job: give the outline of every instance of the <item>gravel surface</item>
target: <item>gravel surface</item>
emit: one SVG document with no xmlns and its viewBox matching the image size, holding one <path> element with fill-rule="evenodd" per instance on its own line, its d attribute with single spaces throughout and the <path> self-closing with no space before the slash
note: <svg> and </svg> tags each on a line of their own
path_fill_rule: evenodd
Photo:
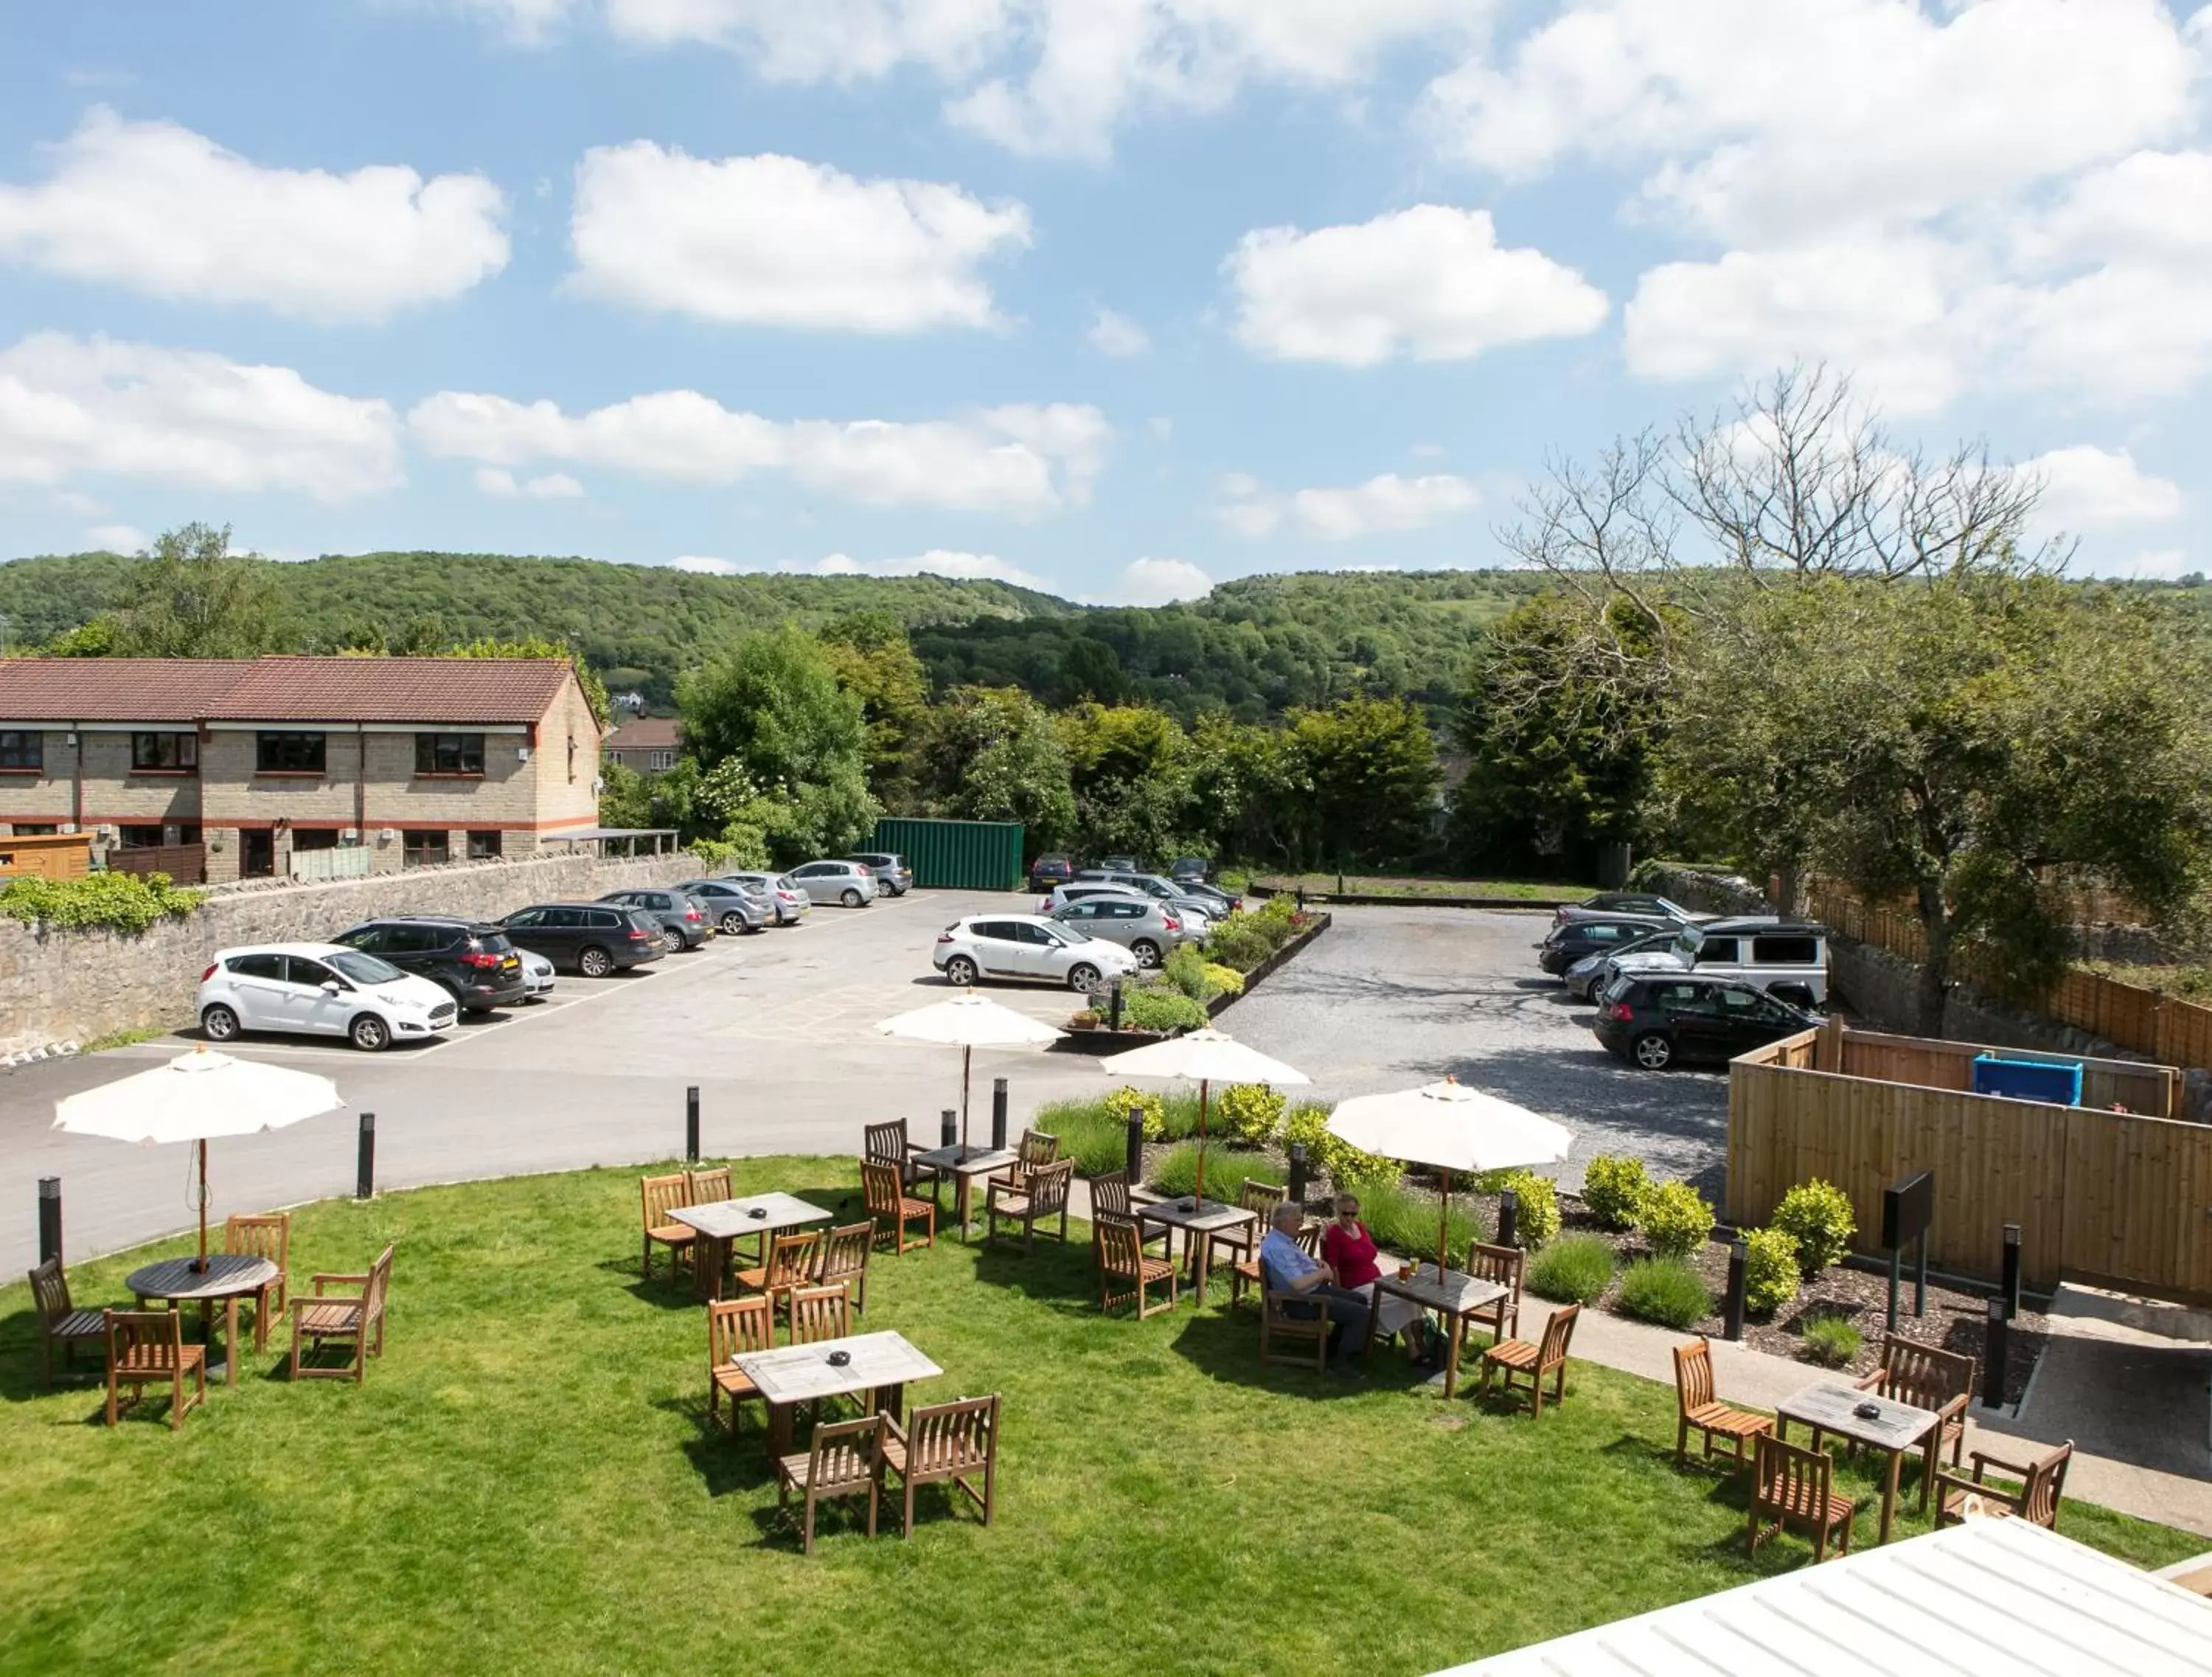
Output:
<svg viewBox="0 0 2212 1677">
<path fill-rule="evenodd" d="M 1557 1173 L 1563 1187 L 1578 1188 L 1583 1163 L 1595 1153 L 1632 1153 L 1656 1174 L 1688 1179 L 1717 1205 L 1724 1176 L 1727 1088 L 1725 1072 L 1647 1072 L 1626 1066 L 1599 1047 L 1588 1025 L 1593 1012 L 1537 969 L 1535 945 L 1549 927 L 1550 914 L 1401 908 L 1335 907 L 1332 929 L 1221 1018 L 1222 1026 L 1240 1039 L 1303 1070 L 1315 1080 L 1310 1096 L 1326 1101 L 1417 1085 L 1448 1075 L 1563 1121 L 1577 1135 L 1571 1161 Z"/>
</svg>

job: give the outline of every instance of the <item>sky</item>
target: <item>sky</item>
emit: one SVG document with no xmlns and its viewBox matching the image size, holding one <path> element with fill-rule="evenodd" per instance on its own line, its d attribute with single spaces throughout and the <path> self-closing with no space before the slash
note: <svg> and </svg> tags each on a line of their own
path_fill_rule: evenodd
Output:
<svg viewBox="0 0 2212 1677">
<path fill-rule="evenodd" d="M 198 518 L 280 559 L 390 548 L 568 554 L 697 569 L 995 576 L 1091 601 L 1158 604 L 1255 571 L 1492 566 L 1524 488 L 1554 457 L 1587 458 L 1618 434 L 1720 411 L 1745 382 L 1801 361 L 1842 370 L 1899 438 L 1940 453 L 1968 438 L 2041 481 L 2046 530 L 2079 536 L 2078 571 L 2162 577 L 2212 568 L 2204 445 L 2212 371 L 2212 12 L 2148 0 L 263 0 L 0 3 L 0 554 L 137 549 L 149 533 Z"/>
</svg>

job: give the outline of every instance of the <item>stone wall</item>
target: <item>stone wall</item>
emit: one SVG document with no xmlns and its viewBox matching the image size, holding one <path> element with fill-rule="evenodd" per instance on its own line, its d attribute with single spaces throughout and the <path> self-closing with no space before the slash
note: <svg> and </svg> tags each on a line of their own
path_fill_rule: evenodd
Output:
<svg viewBox="0 0 2212 1677">
<path fill-rule="evenodd" d="M 635 860 L 566 855 L 454 865 L 344 881 L 298 884 L 270 879 L 216 889 L 198 913 L 135 935 L 100 928 L 33 928 L 0 919 L 0 1054 L 63 1041 L 85 1042 L 124 1032 L 171 1029 L 191 1021 L 193 993 L 214 950 L 245 944 L 322 940 L 365 919 L 386 914 L 432 913 L 492 919 L 533 902 L 587 899 L 619 889 L 675 883 L 702 872 L 696 857 L 682 854 Z"/>
</svg>

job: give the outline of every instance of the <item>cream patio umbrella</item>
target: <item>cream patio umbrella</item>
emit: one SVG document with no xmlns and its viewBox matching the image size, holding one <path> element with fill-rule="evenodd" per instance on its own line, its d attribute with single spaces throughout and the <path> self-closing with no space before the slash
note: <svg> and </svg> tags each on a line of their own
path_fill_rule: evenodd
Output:
<svg viewBox="0 0 2212 1677">
<path fill-rule="evenodd" d="M 1325 1123 L 1328 1133 L 1368 1153 L 1437 1168 L 1441 1173 L 1437 1270 L 1445 1272 L 1448 1209 L 1451 1171 L 1472 1174 L 1553 1164 L 1565 1160 L 1573 1142 L 1572 1133 L 1554 1121 L 1503 1099 L 1467 1087 L 1450 1078 L 1415 1089 L 1358 1097 L 1338 1103 Z"/>
<path fill-rule="evenodd" d="M 970 1067 L 974 1048 L 1041 1048 L 1060 1039 L 1066 1033 L 969 989 L 963 989 L 953 998 L 882 1021 L 877 1027 L 883 1034 L 902 1039 L 962 1048 L 961 1114 L 961 1148 L 963 1159 L 969 1154 L 968 1124 Z"/>
<path fill-rule="evenodd" d="M 1195 1080 L 1200 1084 L 1199 1149 L 1194 1198 L 1204 1203 L 1204 1175 L 1210 1083 L 1217 1080 L 1232 1084 L 1264 1084 L 1273 1086 L 1308 1085 L 1311 1080 L 1298 1070 L 1240 1043 L 1226 1034 L 1206 1028 L 1109 1057 L 1099 1062 L 1102 1071 L 1116 1077 Z"/>
<path fill-rule="evenodd" d="M 345 1105 L 331 1079 L 236 1058 L 201 1047 L 155 1067 L 58 1101 L 53 1129 L 149 1145 L 183 1141 L 196 1144 L 198 1179 L 199 1254 L 195 1268 L 207 1270 L 208 1140 L 275 1130 Z"/>
</svg>

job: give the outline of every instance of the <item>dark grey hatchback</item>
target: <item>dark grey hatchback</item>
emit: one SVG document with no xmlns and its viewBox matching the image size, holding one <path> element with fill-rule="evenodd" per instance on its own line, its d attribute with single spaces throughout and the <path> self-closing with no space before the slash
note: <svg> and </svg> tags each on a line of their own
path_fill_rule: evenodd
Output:
<svg viewBox="0 0 2212 1677">
<path fill-rule="evenodd" d="M 1602 993 L 1593 1028 L 1601 1045 L 1644 1069 L 1657 1071 L 1689 1060 L 1724 1061 L 1776 1040 L 1820 1025 L 1820 1018 L 1779 1001 L 1751 984 L 1733 981 L 1622 974 Z"/>
<path fill-rule="evenodd" d="M 331 941 L 380 957 L 404 972 L 432 980 L 452 993 L 461 1009 L 476 1013 L 521 1003 L 528 990 L 520 959 L 501 927 L 447 916 L 388 917 L 359 924 L 337 935 Z"/>
<path fill-rule="evenodd" d="M 508 914 L 499 923 L 514 945 L 542 955 L 560 966 L 594 977 L 663 958 L 660 924 L 647 911 L 598 902 L 534 904 Z"/>
</svg>

